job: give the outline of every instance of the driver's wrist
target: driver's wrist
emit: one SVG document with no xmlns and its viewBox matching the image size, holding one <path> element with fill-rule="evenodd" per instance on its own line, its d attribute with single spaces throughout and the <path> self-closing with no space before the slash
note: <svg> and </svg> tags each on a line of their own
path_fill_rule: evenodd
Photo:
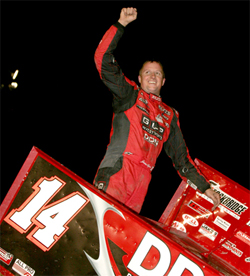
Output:
<svg viewBox="0 0 250 276">
<path fill-rule="evenodd" d="M 126 27 L 128 23 L 127 23 L 124 21 L 120 19 L 119 18 L 118 22 L 125 27 Z"/>
</svg>

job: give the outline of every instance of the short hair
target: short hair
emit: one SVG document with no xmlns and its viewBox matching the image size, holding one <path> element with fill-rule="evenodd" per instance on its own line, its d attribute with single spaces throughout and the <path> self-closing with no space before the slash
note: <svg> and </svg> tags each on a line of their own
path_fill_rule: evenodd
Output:
<svg viewBox="0 0 250 276">
<path fill-rule="evenodd" d="M 155 59 L 149 59 L 151 60 L 146 60 L 142 65 L 141 69 L 139 70 L 139 74 L 140 76 L 144 65 L 149 62 L 152 62 L 150 63 L 154 62 L 158 63 L 161 67 L 163 72 L 163 78 L 165 78 L 165 74 L 162 63 L 159 61 Z"/>
</svg>

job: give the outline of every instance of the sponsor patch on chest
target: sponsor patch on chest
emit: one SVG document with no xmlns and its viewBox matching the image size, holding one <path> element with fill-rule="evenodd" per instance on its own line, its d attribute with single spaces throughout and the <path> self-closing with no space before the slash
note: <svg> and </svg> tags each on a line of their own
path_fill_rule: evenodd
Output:
<svg viewBox="0 0 250 276">
<path fill-rule="evenodd" d="M 165 128 L 159 125 L 160 124 L 156 121 L 153 121 L 149 118 L 143 114 L 142 117 L 141 124 L 142 122 L 142 129 L 161 140 L 163 139 L 163 134 L 165 130 Z"/>
</svg>

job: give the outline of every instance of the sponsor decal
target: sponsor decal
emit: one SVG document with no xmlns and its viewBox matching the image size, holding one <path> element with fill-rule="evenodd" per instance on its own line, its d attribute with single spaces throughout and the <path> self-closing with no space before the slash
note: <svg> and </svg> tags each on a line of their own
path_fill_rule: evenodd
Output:
<svg viewBox="0 0 250 276">
<path fill-rule="evenodd" d="M 170 226 L 176 229 L 185 233 L 186 233 L 186 229 L 184 225 L 181 223 L 177 221 L 173 221 L 172 225 Z"/>
<path fill-rule="evenodd" d="M 159 141 L 155 138 L 150 136 L 149 135 L 145 133 L 144 136 L 144 140 L 154 145 L 154 146 L 158 146 Z"/>
<path fill-rule="evenodd" d="M 237 215 L 228 209 L 221 205 L 217 206 L 222 210 L 220 211 L 227 213 L 233 217 L 238 220 L 240 219 L 240 216 Z"/>
<path fill-rule="evenodd" d="M 250 237 L 248 235 L 241 231 L 238 231 L 235 235 L 236 237 L 242 241 L 250 246 Z"/>
<path fill-rule="evenodd" d="M 162 117 L 167 120 L 169 120 L 169 118 L 167 117 L 163 114 L 162 113 Z"/>
<path fill-rule="evenodd" d="M 142 124 L 147 125 L 145 126 L 150 126 L 150 124 L 151 120 L 147 117 L 148 116 L 142 115 Z"/>
<path fill-rule="evenodd" d="M 124 154 L 129 155 L 133 155 L 133 153 L 129 152 L 124 152 Z"/>
<path fill-rule="evenodd" d="M 215 224 L 221 228 L 226 231 L 228 231 L 228 230 L 231 225 L 231 224 L 222 218 L 218 216 L 217 216 L 213 222 Z"/>
<path fill-rule="evenodd" d="M 163 134 L 165 129 L 156 122 L 155 121 L 151 121 L 151 129 L 152 129 L 156 131 L 161 134 Z"/>
<path fill-rule="evenodd" d="M 239 201 L 232 197 L 228 194 L 223 191 L 219 188 L 219 184 L 215 182 L 210 180 L 210 182 L 216 186 L 212 189 L 220 195 L 221 205 L 222 205 L 230 210 L 234 213 L 238 215 L 240 215 L 245 211 L 249 208 L 248 207 Z"/>
<path fill-rule="evenodd" d="M 168 123 L 166 122 L 164 122 L 165 125 L 168 129 L 170 127 Z"/>
<path fill-rule="evenodd" d="M 164 109 L 164 113 L 170 116 L 171 114 L 171 112 L 166 110 L 167 109 Z"/>
<path fill-rule="evenodd" d="M 165 109 L 165 108 L 160 105 L 158 106 L 160 110 L 164 112 L 166 114 L 170 116 L 171 114 L 171 112 Z M 163 115 L 162 114 L 162 116 L 163 116 Z"/>
<path fill-rule="evenodd" d="M 239 257 L 241 257 L 243 253 L 241 250 L 237 249 L 236 245 L 233 243 L 229 241 L 227 241 L 221 245 L 223 246 L 223 247 L 230 251 L 234 254 Z"/>
<path fill-rule="evenodd" d="M 250 226 L 250 221 L 249 221 L 245 224 L 248 226 Z"/>
<path fill-rule="evenodd" d="M 221 210 L 221 211 L 226 213 L 238 220 L 240 219 L 240 216 L 236 214 L 227 208 L 223 206 L 221 204 L 218 206 Z M 204 194 L 201 193 L 197 191 L 196 190 L 196 194 L 210 202 L 213 203 L 213 201 L 208 197 Z"/>
<path fill-rule="evenodd" d="M 213 241 L 215 240 L 218 234 L 218 232 L 216 232 L 216 231 L 205 224 L 203 223 L 198 231 L 199 232 L 209 239 Z"/>
<path fill-rule="evenodd" d="M 152 95 L 151 98 L 156 100 L 160 102 L 161 100 L 162 99 L 158 97 L 153 94 L 150 95 Z"/>
<path fill-rule="evenodd" d="M 207 218 L 212 214 L 209 210 L 205 209 L 205 208 L 194 201 L 192 200 L 190 200 L 188 204 L 187 205 L 187 206 L 195 211 L 206 218 Z"/>
<path fill-rule="evenodd" d="M 148 133 L 156 137 L 161 140 L 163 139 L 163 136 L 162 136 L 165 130 L 163 127 L 158 124 L 159 123 L 155 121 L 151 121 L 148 117 L 143 114 L 142 117 L 141 124 L 142 122 L 142 129 L 146 131 Z"/>
<path fill-rule="evenodd" d="M 23 276 L 33 276 L 35 274 L 35 270 L 30 267 L 26 264 L 20 260 L 18 259 L 17 258 L 14 264 L 13 263 L 12 269 L 20 275 Z"/>
<path fill-rule="evenodd" d="M 156 120 L 161 123 L 163 123 L 162 117 L 161 117 L 159 113 L 156 117 Z"/>
<path fill-rule="evenodd" d="M 138 108 L 149 115 L 149 112 L 144 108 L 139 105 L 136 105 L 137 109 Z"/>
<path fill-rule="evenodd" d="M 14 256 L 0 247 L 0 260 L 5 263 L 5 264 L 10 265 L 11 262 Z"/>
<path fill-rule="evenodd" d="M 147 128 L 147 127 L 143 125 L 142 128 L 144 130 L 148 133 L 155 136 L 156 137 L 160 140 L 162 140 L 163 137 L 155 131 L 151 130 L 153 129 Z"/>
<path fill-rule="evenodd" d="M 65 197 L 51 204 L 47 204 L 62 188 L 66 183 L 56 176 L 49 178 L 44 177 L 40 178 L 32 188 L 35 190 L 23 204 L 18 209 L 14 209 L 3 219 L 6 222 L 22 234 L 28 232 L 34 225 L 35 227 L 26 237 L 44 251 L 49 251 L 68 230 L 69 229 L 68 224 L 85 206 L 89 202 L 88 198 L 84 197 L 81 193 L 77 192 L 72 193 Z"/>
<path fill-rule="evenodd" d="M 187 183 L 188 184 L 195 190 L 197 190 L 197 186 L 190 180 L 188 178 Z"/>
<path fill-rule="evenodd" d="M 147 105 L 148 103 L 149 102 L 145 99 L 140 97 L 139 100 L 142 102 Z"/>
<path fill-rule="evenodd" d="M 143 164 L 151 170 L 149 171 L 152 171 L 154 167 L 155 166 L 152 166 L 146 163 L 145 160 L 143 160 L 139 162 Z"/>
<path fill-rule="evenodd" d="M 197 220 L 192 216 L 188 214 L 183 214 L 182 217 L 184 221 L 183 224 L 187 224 L 186 223 L 192 226 L 197 227 L 199 224 Z"/>
<path fill-rule="evenodd" d="M 167 245 L 157 237 L 153 235 L 149 232 L 147 232 L 129 263 L 127 267 L 133 272 L 137 275 L 158 276 L 164 276 L 170 266 L 171 258 L 171 252 Z M 178 276 L 183 275 L 184 271 L 187 270 L 193 275 L 204 275 L 204 274 L 200 267 L 183 255 L 181 253 L 177 258 L 175 263 L 169 272 L 167 276 Z M 152 268 L 148 269 L 142 266 L 148 254 L 152 248 L 157 249 L 160 254 L 160 258 L 157 264 Z M 131 276 L 130 272 L 127 276 Z"/>
</svg>

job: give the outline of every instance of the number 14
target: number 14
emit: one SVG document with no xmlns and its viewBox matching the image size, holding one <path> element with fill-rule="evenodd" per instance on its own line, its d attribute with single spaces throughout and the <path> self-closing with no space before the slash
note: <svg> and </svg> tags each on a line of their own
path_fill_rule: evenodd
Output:
<svg viewBox="0 0 250 276">
<path fill-rule="evenodd" d="M 27 238 L 44 251 L 49 251 L 51 248 L 65 233 L 69 229 L 68 224 L 86 205 L 90 200 L 84 196 L 79 192 L 74 192 L 63 198 L 53 203 L 49 204 L 48 203 L 67 183 L 56 176 L 49 178 L 43 177 L 39 179 L 33 187 L 34 191 L 20 207 L 11 211 L 4 219 L 6 222 L 22 234 L 25 233 L 35 224 L 35 228 L 27 235 Z"/>
</svg>

